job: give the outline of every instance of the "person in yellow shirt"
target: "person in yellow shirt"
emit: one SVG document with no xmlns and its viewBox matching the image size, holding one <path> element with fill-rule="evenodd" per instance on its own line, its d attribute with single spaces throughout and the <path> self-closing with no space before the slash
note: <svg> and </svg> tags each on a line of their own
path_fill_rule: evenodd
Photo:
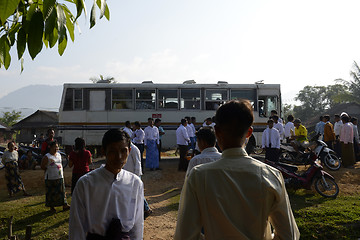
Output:
<svg viewBox="0 0 360 240">
<path fill-rule="evenodd" d="M 206 240 L 253 239 L 277 239 L 296 240 L 301 237 L 293 215 L 282 175 L 278 170 L 247 155 L 244 147 L 246 139 L 252 135 L 253 112 L 251 103 L 247 100 L 232 100 L 219 107 L 216 113 L 216 118 L 215 132 L 219 146 L 223 151 L 220 159 L 214 162 L 195 166 L 190 173 L 184 184 L 180 198 L 178 217 L 174 238 L 176 240 L 198 240 L 203 227 Z M 272 228 L 274 230 L 273 237 L 271 232 Z"/>
<path fill-rule="evenodd" d="M 306 148 L 308 145 L 309 144 L 307 136 L 307 130 L 305 126 L 301 124 L 301 120 L 298 118 L 294 120 L 295 132 L 295 134 L 296 135 L 292 136 L 293 141 L 291 143 L 295 150 L 299 153 L 300 153 L 299 148 L 300 146 L 304 148 Z"/>
</svg>

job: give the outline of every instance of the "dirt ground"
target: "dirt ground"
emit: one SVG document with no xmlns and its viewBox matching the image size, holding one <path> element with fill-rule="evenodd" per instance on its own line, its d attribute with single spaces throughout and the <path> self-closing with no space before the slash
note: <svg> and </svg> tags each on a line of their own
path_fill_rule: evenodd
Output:
<svg viewBox="0 0 360 240">
<path fill-rule="evenodd" d="M 152 215 L 145 220 L 144 227 L 144 239 L 165 240 L 172 239 L 175 230 L 176 222 L 176 212 L 177 204 L 172 201 L 172 198 L 180 194 L 185 174 L 184 172 L 177 172 L 178 159 L 165 159 L 160 162 L 161 171 L 146 171 L 142 178 L 145 186 L 145 196 L 150 206 L 154 211 Z M 356 163 L 355 169 L 350 169 L 342 168 L 338 171 L 326 171 L 333 175 L 340 188 L 340 195 L 360 195 L 360 163 Z M 42 170 L 37 169 L 35 170 L 26 170 L 21 173 L 24 184 L 29 193 L 34 194 L 44 194 L 44 175 Z M 0 170 L 0 199 L 8 198 L 5 184 L 4 170 Z M 70 191 L 71 177 L 71 170 L 67 167 L 65 170 L 65 180 L 68 192 Z"/>
</svg>

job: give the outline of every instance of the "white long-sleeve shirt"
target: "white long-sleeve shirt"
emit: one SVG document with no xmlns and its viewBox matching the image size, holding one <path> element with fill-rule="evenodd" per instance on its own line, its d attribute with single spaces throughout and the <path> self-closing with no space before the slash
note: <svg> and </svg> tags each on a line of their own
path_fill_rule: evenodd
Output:
<svg viewBox="0 0 360 240">
<path fill-rule="evenodd" d="M 221 157 L 221 153 L 214 147 L 207 147 L 209 148 L 205 148 L 201 153 L 193 157 L 190 161 L 187 169 L 186 176 L 186 177 L 189 176 L 191 169 L 196 166 L 202 164 L 213 162 L 219 160 Z"/>
<path fill-rule="evenodd" d="M 334 123 L 334 131 L 336 136 L 339 136 L 341 131 L 341 128 L 343 124 L 341 120 L 339 121 Z"/>
<path fill-rule="evenodd" d="M 191 128 L 190 124 L 186 124 L 188 125 L 185 127 L 188 133 L 188 136 L 191 137 L 195 137 L 195 131 L 194 133 L 192 126 Z"/>
<path fill-rule="evenodd" d="M 157 127 L 156 126 L 150 127 L 152 126 L 147 126 L 144 130 L 145 135 L 144 142 L 145 146 L 147 144 L 147 140 L 155 140 L 157 143 L 158 144 L 160 143 L 159 138 L 159 132 Z"/>
<path fill-rule="evenodd" d="M 190 139 L 187 131 L 185 127 L 181 124 L 177 129 L 176 132 L 177 144 L 180 145 L 188 145 L 188 144 L 190 141 Z"/>
<path fill-rule="evenodd" d="M 136 130 L 133 133 L 133 142 L 137 144 L 143 144 L 144 142 L 145 134 L 144 132 L 141 128 Z"/>
<path fill-rule="evenodd" d="M 284 128 L 282 123 L 278 122 L 279 123 L 274 123 L 273 129 L 274 128 L 278 130 L 280 135 L 280 139 L 282 140 L 284 135 Z"/>
<path fill-rule="evenodd" d="M 280 135 L 278 130 L 273 127 L 274 128 L 266 128 L 263 133 L 262 136 L 262 148 L 269 147 L 269 143 L 271 143 L 271 148 L 275 148 L 279 149 L 280 147 Z"/>
<path fill-rule="evenodd" d="M 137 176 L 141 176 L 142 175 L 141 162 L 141 158 L 140 151 L 132 142 L 131 144 L 131 148 L 126 164 L 122 168 L 128 171 L 137 175 Z"/>
<path fill-rule="evenodd" d="M 114 174 L 108 171 L 104 166 L 90 172 L 79 179 L 73 192 L 70 212 L 69 227 L 69 240 L 85 240 L 88 232 L 105 236 L 107 229 L 112 218 L 116 218 L 120 219 L 122 226 L 122 231 L 129 232 L 131 239 L 143 239 L 143 232 L 144 222 L 143 218 L 144 210 L 144 197 L 143 184 L 140 178 L 134 174 L 122 169 L 114 180 Z"/>
<path fill-rule="evenodd" d="M 293 122 L 287 122 L 284 129 L 284 134 L 285 138 L 290 138 L 293 134 L 294 136 L 295 130 L 295 128 Z M 291 131 L 292 129 L 292 133 L 291 135 Z"/>
</svg>

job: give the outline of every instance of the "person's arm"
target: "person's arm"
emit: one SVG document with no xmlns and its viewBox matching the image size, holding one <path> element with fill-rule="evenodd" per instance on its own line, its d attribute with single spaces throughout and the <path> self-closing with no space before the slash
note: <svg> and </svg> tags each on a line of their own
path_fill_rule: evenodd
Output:
<svg viewBox="0 0 360 240">
<path fill-rule="evenodd" d="M 86 223 L 86 209 L 84 205 L 84 202 L 86 202 L 86 199 L 83 182 L 79 181 L 78 181 L 74 190 L 72 197 L 70 212 L 69 223 L 69 240 L 74 240 L 83 239 L 85 240 L 88 231 L 88 227 Z"/>
<path fill-rule="evenodd" d="M 68 165 L 71 169 L 73 166 L 73 155 L 71 152 L 69 155 L 69 161 Z"/>
<path fill-rule="evenodd" d="M 176 240 L 198 240 L 200 236 L 202 226 L 200 212 L 200 207 L 198 206 L 198 202 L 197 198 L 196 193 L 191 183 L 194 176 L 194 170 L 191 171 L 189 177 L 186 179 L 181 193 L 179 205 L 178 215 L 175 233 L 174 238 Z"/>
<path fill-rule="evenodd" d="M 269 218 L 270 222 L 274 229 L 274 240 L 298 240 L 300 237 L 300 233 L 297 226 L 295 219 L 293 215 L 290 203 L 283 178 L 279 172 L 278 179 L 280 180 L 279 185 L 280 189 L 279 194 L 275 199 L 276 202 L 274 203 L 270 213 Z"/>
<path fill-rule="evenodd" d="M 190 142 L 190 139 L 187 131 L 185 127 L 182 132 L 183 133 L 183 137 L 185 138 L 187 142 Z"/>
<path fill-rule="evenodd" d="M 157 145 L 161 144 L 160 143 L 160 137 L 158 128 L 156 128 L 156 137 Z"/>
<path fill-rule="evenodd" d="M 46 170 L 47 168 L 48 161 L 48 157 L 46 156 L 45 155 L 42 159 L 41 164 L 41 169 Z"/>
<path fill-rule="evenodd" d="M 137 148 L 135 148 L 134 151 L 133 159 L 134 161 L 134 172 L 137 176 L 141 176 L 142 175 L 141 162 L 140 150 Z"/>
<path fill-rule="evenodd" d="M 262 135 L 262 149 L 265 149 L 266 133 L 266 131 L 265 129 Z"/>
<path fill-rule="evenodd" d="M 129 234 L 131 239 L 143 239 L 144 218 L 144 196 L 143 183 L 141 182 L 142 183 L 138 186 L 138 190 L 136 200 L 135 218 L 135 222 L 133 227 L 130 231 Z"/>
<path fill-rule="evenodd" d="M 275 137 L 275 144 L 274 148 L 280 149 L 280 138 L 281 140 L 279 131 L 276 131 L 276 133 L 274 137 Z"/>
</svg>

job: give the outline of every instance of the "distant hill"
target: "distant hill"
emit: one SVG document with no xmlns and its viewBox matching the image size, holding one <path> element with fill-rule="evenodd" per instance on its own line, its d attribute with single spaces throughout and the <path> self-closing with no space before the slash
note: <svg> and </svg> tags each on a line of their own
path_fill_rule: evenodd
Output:
<svg viewBox="0 0 360 240">
<path fill-rule="evenodd" d="M 0 99 L 0 117 L 2 114 L 2 112 L 13 111 L 11 110 L 21 111 L 23 118 L 33 113 L 38 110 L 58 111 L 60 104 L 63 86 L 37 85 L 29 85 L 14 91 L 5 96 Z"/>
</svg>

